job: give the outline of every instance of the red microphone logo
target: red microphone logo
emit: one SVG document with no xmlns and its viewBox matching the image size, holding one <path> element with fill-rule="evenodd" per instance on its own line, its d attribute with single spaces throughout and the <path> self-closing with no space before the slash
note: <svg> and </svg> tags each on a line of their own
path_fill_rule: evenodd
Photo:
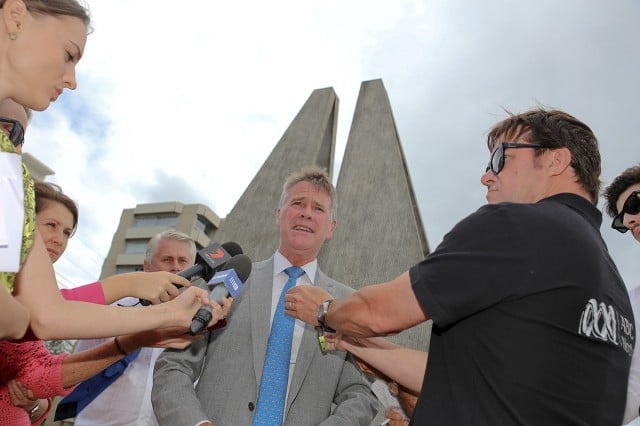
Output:
<svg viewBox="0 0 640 426">
<path fill-rule="evenodd" d="M 215 259 L 219 259 L 224 257 L 225 255 L 224 251 L 220 248 L 219 248 L 214 252 L 212 252 L 208 253 L 211 258 Z"/>
</svg>

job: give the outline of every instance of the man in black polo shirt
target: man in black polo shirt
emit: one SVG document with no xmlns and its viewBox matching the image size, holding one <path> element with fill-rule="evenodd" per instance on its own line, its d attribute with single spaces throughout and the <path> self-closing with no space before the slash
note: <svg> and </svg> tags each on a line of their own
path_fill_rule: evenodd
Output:
<svg viewBox="0 0 640 426">
<path fill-rule="evenodd" d="M 487 204 L 457 224 L 433 253 L 391 282 L 365 287 L 347 297 L 322 304 L 326 295 L 302 286 L 287 293 L 288 313 L 314 325 L 319 323 L 351 336 L 371 336 L 396 332 L 431 318 L 434 322 L 427 365 L 420 397 L 411 423 L 417 425 L 499 425 L 508 424 L 563 425 L 568 424 L 621 425 L 630 361 L 635 339 L 632 311 L 627 290 L 599 232 L 602 216 L 596 206 L 599 192 L 600 158 L 596 139 L 588 126 L 564 112 L 538 109 L 511 116 L 494 127 L 487 138 L 492 157 L 481 181 L 487 188 Z"/>
</svg>

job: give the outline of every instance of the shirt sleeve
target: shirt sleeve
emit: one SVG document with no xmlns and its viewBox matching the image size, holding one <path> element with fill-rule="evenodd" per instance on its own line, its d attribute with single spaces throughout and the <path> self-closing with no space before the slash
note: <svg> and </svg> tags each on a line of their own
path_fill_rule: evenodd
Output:
<svg viewBox="0 0 640 426">
<path fill-rule="evenodd" d="M 410 276 L 413 290 L 422 307 L 437 326 L 444 327 L 486 308 L 504 299 L 515 295 L 519 290 L 512 282 L 527 282 L 524 264 L 527 257 L 526 247 L 511 214 L 499 205 L 487 205 L 458 223 L 443 239 L 442 243 L 422 261 L 410 269 Z"/>
<path fill-rule="evenodd" d="M 14 345 L 14 363 L 21 363 L 18 373 L 15 377 L 18 380 L 26 387 L 32 391 L 37 398 L 46 398 L 58 395 L 67 395 L 74 387 L 64 388 L 62 384 L 62 363 L 64 359 L 68 354 L 65 353 L 57 355 L 50 354 L 42 341 L 36 341 L 32 342 L 26 342 Z"/>
<path fill-rule="evenodd" d="M 88 302 L 98 304 L 105 304 L 105 298 L 101 282 L 99 281 L 93 283 L 70 289 L 61 289 L 62 296 L 67 300 Z"/>
</svg>

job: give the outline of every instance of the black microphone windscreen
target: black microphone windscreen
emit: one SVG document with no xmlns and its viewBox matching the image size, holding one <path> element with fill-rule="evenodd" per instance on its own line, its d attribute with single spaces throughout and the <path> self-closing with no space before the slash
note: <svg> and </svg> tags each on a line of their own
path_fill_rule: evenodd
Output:
<svg viewBox="0 0 640 426">
<path fill-rule="evenodd" d="M 235 256 L 243 253 L 241 246 L 237 243 L 233 241 L 230 241 L 226 242 L 221 245 L 224 250 L 231 256 Z"/>
<path fill-rule="evenodd" d="M 247 255 L 243 254 L 237 254 L 224 264 L 224 270 L 234 269 L 239 279 L 244 283 L 250 275 L 252 267 L 252 263 L 250 259 Z"/>
</svg>

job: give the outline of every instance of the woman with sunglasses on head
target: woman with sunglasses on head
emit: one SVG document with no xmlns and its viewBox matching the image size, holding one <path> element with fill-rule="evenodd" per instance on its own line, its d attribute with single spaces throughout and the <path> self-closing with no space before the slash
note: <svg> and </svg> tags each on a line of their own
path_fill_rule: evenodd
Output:
<svg viewBox="0 0 640 426">
<path fill-rule="evenodd" d="M 77 302 L 65 301 L 58 290 L 52 266 L 44 244 L 35 224 L 33 181 L 25 166 L 21 167 L 19 154 L 9 138 L 0 134 L 0 155 L 7 166 L 1 169 L 0 207 L 4 230 L 4 244 L 0 245 L 0 284 L 29 310 L 31 331 L 40 339 L 96 338 L 172 326 L 189 327 L 193 316 L 202 304 L 211 304 L 205 291 L 191 286 L 170 302 L 137 310 Z M 75 66 L 83 55 L 90 22 L 88 11 L 75 0 L 0 0 L 0 20 L 3 24 L 0 35 L 0 101 L 10 98 L 30 109 L 44 110 L 66 89 L 76 89 Z M 173 283 L 187 287 L 188 281 L 176 275 Z"/>
<path fill-rule="evenodd" d="M 630 230 L 633 237 L 640 243 L 640 164 L 629 168 L 619 175 L 613 181 L 605 190 L 603 194 L 606 201 L 605 210 L 613 218 L 612 227 L 623 234 Z M 627 424 L 640 415 L 640 345 L 637 340 L 640 336 L 638 330 L 640 326 L 640 285 L 631 290 L 629 294 L 634 311 L 636 339 L 630 370 L 627 393 L 627 399 L 623 423 Z"/>
</svg>

